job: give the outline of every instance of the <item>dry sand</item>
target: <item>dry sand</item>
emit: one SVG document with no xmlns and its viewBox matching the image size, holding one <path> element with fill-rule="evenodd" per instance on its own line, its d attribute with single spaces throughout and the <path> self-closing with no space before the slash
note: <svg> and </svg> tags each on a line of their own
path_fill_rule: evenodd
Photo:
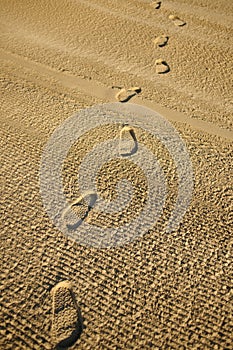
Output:
<svg viewBox="0 0 233 350">
<path fill-rule="evenodd" d="M 232 113 L 233 1 L 192 0 L 162 1 L 158 9 L 147 0 L 93 0 L 21 1 L 9 0 L 0 2 L 1 111 L 1 240 L 0 349 L 52 349 L 55 345 L 51 336 L 52 304 L 50 291 L 58 281 L 67 280 L 72 281 L 75 295 L 84 319 L 84 333 L 71 349 L 232 349 L 233 339 L 233 273 L 232 202 Z M 119 91 L 111 86 L 126 87 L 139 86 L 143 90 L 129 101 L 155 109 L 174 124 L 186 143 L 194 168 L 195 186 L 191 205 L 177 231 L 169 234 L 162 234 L 160 225 L 172 208 L 172 199 L 177 190 L 177 185 L 174 164 L 160 144 L 148 136 L 145 143 L 162 160 L 170 190 L 164 216 L 158 224 L 142 238 L 120 248 L 103 250 L 81 246 L 70 240 L 57 229 L 44 211 L 39 189 L 39 166 L 44 145 L 57 126 L 81 108 L 104 102 L 116 101 L 115 96 Z M 94 140 L 96 144 L 115 131 L 100 129 L 88 135 L 70 150 L 64 170 L 66 196 L 73 200 L 78 197 L 77 168 Z M 123 162 L 107 164 L 99 184 L 100 189 L 114 196 L 111 189 L 123 169 L 129 170 L 129 179 L 144 186 L 143 174 Z M 156 73 L 155 60 L 162 60 L 168 64 L 170 71 L 163 74 Z M 169 37 L 164 46 L 160 47 L 152 42 L 159 36 Z M 169 15 L 177 16 L 185 25 L 176 25 Z M 143 191 L 137 194 L 141 206 L 146 195 Z M 135 213 L 133 208 L 124 214 L 129 218 Z"/>
</svg>

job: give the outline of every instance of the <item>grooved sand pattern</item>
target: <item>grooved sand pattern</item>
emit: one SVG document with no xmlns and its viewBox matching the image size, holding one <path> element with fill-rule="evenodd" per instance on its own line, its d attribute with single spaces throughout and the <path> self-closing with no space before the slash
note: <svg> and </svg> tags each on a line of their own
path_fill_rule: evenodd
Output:
<svg viewBox="0 0 233 350">
<path fill-rule="evenodd" d="M 0 3 L 1 43 L 1 90 L 2 96 L 0 110 L 1 180 L 1 218 L 0 349 L 52 349 L 54 345 L 51 338 L 52 303 L 50 291 L 60 280 L 70 280 L 84 319 L 84 330 L 79 340 L 71 349 L 213 349 L 219 350 L 232 349 L 233 339 L 232 298 L 233 294 L 232 185 L 232 85 L 232 1 L 191 0 L 162 1 L 159 10 L 154 9 L 147 0 L 117 1 L 104 0 L 56 1 L 17 1 L 9 0 Z M 166 113 L 185 141 L 192 161 L 195 175 L 195 187 L 192 202 L 179 229 L 171 234 L 161 234 L 161 230 L 173 207 L 172 199 L 177 192 L 177 179 L 174 163 L 160 143 L 152 138 L 141 135 L 146 144 L 160 159 L 168 180 L 169 196 L 163 215 L 154 228 L 143 237 L 118 249 L 102 250 L 80 246 L 67 238 L 57 230 L 44 211 L 39 190 L 39 167 L 43 148 L 52 132 L 67 118 L 82 108 L 115 100 L 114 84 L 123 87 L 142 86 L 142 93 L 130 101 L 154 105 Z M 78 167 L 93 137 L 91 133 L 70 150 L 64 169 L 64 186 L 68 200 L 76 199 L 79 194 L 77 180 Z M 105 180 L 110 181 L 117 171 L 128 171 L 128 178 L 135 178 L 127 164 L 114 166 L 114 161 L 103 169 L 99 183 L 100 188 L 114 198 L 114 188 L 106 188 Z M 154 60 L 160 57 L 169 63 L 170 72 L 159 75 L 155 73 Z M 169 39 L 167 46 L 155 48 L 152 41 L 158 35 L 167 35 Z M 187 22 L 184 27 L 178 28 L 167 18 L 172 13 Z M 95 130 L 94 135 L 96 144 L 115 130 Z M 146 185 L 140 193 L 140 206 L 146 196 Z M 137 183 L 143 183 L 144 179 L 139 171 Z"/>
</svg>

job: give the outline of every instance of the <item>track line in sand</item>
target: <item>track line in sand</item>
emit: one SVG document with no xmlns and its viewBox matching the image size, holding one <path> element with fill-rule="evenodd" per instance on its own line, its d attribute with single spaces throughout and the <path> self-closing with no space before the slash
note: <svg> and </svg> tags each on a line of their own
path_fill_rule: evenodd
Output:
<svg viewBox="0 0 233 350">
<path fill-rule="evenodd" d="M 163 59 L 160 58 L 155 60 L 155 72 L 158 74 L 164 74 L 169 72 L 170 70 L 170 68 L 166 61 Z M 166 45 L 168 40 L 168 37 L 163 35 L 164 36 L 160 36 L 153 40 L 155 46 L 162 47 Z"/>
<path fill-rule="evenodd" d="M 25 58 L 0 49 L 0 59 L 11 62 L 17 65 L 21 65 L 23 68 L 30 69 L 42 76 L 54 78 L 58 83 L 64 87 L 72 90 L 76 89 L 90 96 L 95 97 L 101 100 L 101 102 L 115 102 L 115 91 L 110 87 L 105 87 L 101 86 L 96 82 L 73 76 L 73 75 L 57 71 L 43 64 L 37 63 Z M 209 134 L 232 140 L 233 138 L 233 132 L 217 126 L 212 123 L 191 118 L 181 112 L 173 111 L 152 101 L 142 99 L 138 96 L 134 96 L 133 100 L 137 104 L 150 108 L 165 116 L 169 121 L 186 123 L 195 129 L 200 130 Z"/>
<path fill-rule="evenodd" d="M 141 16 L 141 7 L 138 8 L 131 4 L 130 10 L 135 12 L 134 16 L 128 15 L 126 11 L 120 11 L 119 8 L 120 8 L 118 3 L 118 9 L 110 9 L 93 1 L 87 0 L 78 0 L 82 5 L 98 11 L 106 15 L 112 16 L 116 18 L 120 18 L 135 24 L 144 25 L 148 27 L 156 30 L 157 28 L 153 18 L 151 19 L 147 17 L 146 18 Z M 194 25 L 194 31 L 183 31 L 179 34 L 185 38 L 192 39 L 196 41 L 209 44 L 212 42 L 213 38 L 210 34 L 203 29 L 197 24 Z M 213 19 L 218 23 L 224 26 L 226 18 L 227 24 L 231 27 L 232 20 L 231 16 L 226 16 L 226 14 L 221 15 L 213 11 L 209 11 L 205 10 L 205 18 L 213 24 Z M 169 2 L 169 6 L 167 6 L 167 2 L 165 2 L 164 7 L 168 11 L 172 12 L 177 10 L 174 3 Z M 187 4 L 184 10 L 182 5 L 182 10 L 188 17 L 193 16 L 192 11 L 191 13 Z M 214 43 L 220 48 L 225 48 L 225 42 L 219 41 Z M 165 20 L 164 23 L 160 23 L 160 28 L 167 31 L 167 24 Z M 196 14 L 200 14 L 203 8 L 195 6 Z M 176 34 L 176 28 L 173 29 L 173 34 Z M 71 1 L 77 5 L 76 0 L 71 0 Z M 224 20 L 225 21 L 221 20 L 223 15 Z M 172 31 L 172 28 L 169 28 L 170 32 Z M 158 14 L 159 10 L 155 12 Z M 180 9 L 180 3 L 179 6 Z"/>
</svg>

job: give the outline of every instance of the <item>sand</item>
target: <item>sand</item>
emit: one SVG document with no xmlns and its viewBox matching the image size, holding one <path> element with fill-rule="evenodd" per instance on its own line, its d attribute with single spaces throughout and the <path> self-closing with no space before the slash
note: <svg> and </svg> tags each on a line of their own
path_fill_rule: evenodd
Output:
<svg viewBox="0 0 233 350">
<path fill-rule="evenodd" d="M 233 308 L 232 303 L 233 285 L 232 194 L 232 109 L 233 1 L 191 0 L 161 1 L 158 6 L 146 0 L 100 0 L 16 1 L 10 0 L 0 2 L 1 117 L 1 238 L 0 349 L 53 349 L 56 345 L 52 332 L 53 303 L 50 291 L 59 281 L 70 281 L 83 318 L 83 332 L 70 349 L 233 349 Z M 193 165 L 194 177 L 194 189 L 191 203 L 178 229 L 168 234 L 161 230 L 172 209 L 177 191 L 177 179 L 175 165 L 165 148 L 156 140 L 140 130 L 135 130 L 135 135 L 159 158 L 167 178 L 169 191 L 163 216 L 145 235 L 121 247 L 105 249 L 83 246 L 71 240 L 58 230 L 44 210 L 40 193 L 39 174 L 41 156 L 45 145 L 55 129 L 80 109 L 107 102 L 115 102 L 120 87 L 126 93 L 132 87 L 140 87 L 140 93 L 131 93 L 126 103 L 132 103 L 148 107 L 160 113 L 175 127 L 185 142 Z M 106 198 L 115 199 L 114 185 L 125 175 L 135 186 L 135 193 L 130 206 L 121 215 L 97 216 L 94 210 L 90 215 L 90 222 L 108 226 L 116 225 L 122 220 L 130 221 L 146 201 L 146 180 L 142 171 L 124 159 L 108 163 L 103 169 L 98 185 Z M 117 131 L 112 127 L 93 130 L 79 140 L 69 153 L 64 168 L 64 187 L 67 198 L 72 202 L 80 196 L 79 185 L 77 181 L 78 168 L 89 149 L 109 136 L 116 137 Z M 161 74 L 155 64 L 159 59 L 170 68 Z M 163 46 L 153 43 L 157 37 L 168 38 Z M 185 24 L 177 26 L 177 18 Z"/>
</svg>

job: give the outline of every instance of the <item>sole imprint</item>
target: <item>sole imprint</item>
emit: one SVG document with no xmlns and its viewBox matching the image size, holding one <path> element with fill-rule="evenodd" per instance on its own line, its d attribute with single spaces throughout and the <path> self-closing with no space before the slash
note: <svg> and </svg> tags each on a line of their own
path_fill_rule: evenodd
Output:
<svg viewBox="0 0 233 350">
<path fill-rule="evenodd" d="M 72 289 L 72 284 L 68 281 L 62 281 L 55 286 L 51 291 L 52 301 L 52 336 L 53 340 L 56 345 L 56 348 L 62 348 L 67 347 L 73 345 L 80 335 L 82 331 L 82 322 L 81 313 L 76 301 L 75 296 Z"/>
<path fill-rule="evenodd" d="M 82 195 L 72 202 L 70 206 L 73 207 L 78 205 L 82 205 L 82 204 L 85 200 L 86 204 L 87 202 L 88 208 L 93 208 L 96 202 L 97 198 L 97 193 L 91 190 L 89 191 L 85 191 Z"/>
<path fill-rule="evenodd" d="M 161 6 L 161 1 L 154 1 L 149 5 L 151 6 L 155 9 L 159 9 Z"/>
<path fill-rule="evenodd" d="M 164 35 L 160 35 L 162 36 L 159 36 L 154 39 L 153 38 L 153 43 L 157 46 L 162 47 L 166 45 L 168 41 L 169 37 Z"/>
<path fill-rule="evenodd" d="M 174 15 L 169 15 L 169 19 L 174 23 L 174 25 L 179 26 L 183 26 L 187 23 L 178 17 Z"/>
<path fill-rule="evenodd" d="M 134 96 L 141 92 L 141 88 L 139 87 L 130 87 L 132 88 L 124 89 L 126 88 L 121 88 L 121 89 L 115 96 L 116 99 L 120 102 L 126 102 L 128 101 Z"/>
<path fill-rule="evenodd" d="M 165 61 L 161 59 L 157 59 L 155 62 L 155 67 L 157 75 L 158 74 L 162 74 L 166 73 L 170 71 L 170 69 L 168 65 Z"/>
<path fill-rule="evenodd" d="M 81 223 L 77 223 L 78 225 L 82 223 L 82 219 L 83 221 L 87 216 L 90 211 L 94 206 L 97 200 L 97 193 L 91 190 L 87 191 L 85 191 L 81 196 L 76 199 L 70 204 L 65 208 L 62 214 L 62 221 L 66 222 L 66 216 L 70 209 L 71 209 L 76 206 L 86 206 L 87 208 L 85 214 L 81 217 L 80 222 Z M 70 227 L 69 223 L 65 225 L 68 227 Z"/>
<path fill-rule="evenodd" d="M 138 149 L 138 144 L 136 136 L 134 130 L 131 126 L 127 125 L 124 125 L 121 130 L 120 132 L 119 149 L 119 155 L 122 156 L 128 156 L 132 155 L 136 153 Z"/>
</svg>

